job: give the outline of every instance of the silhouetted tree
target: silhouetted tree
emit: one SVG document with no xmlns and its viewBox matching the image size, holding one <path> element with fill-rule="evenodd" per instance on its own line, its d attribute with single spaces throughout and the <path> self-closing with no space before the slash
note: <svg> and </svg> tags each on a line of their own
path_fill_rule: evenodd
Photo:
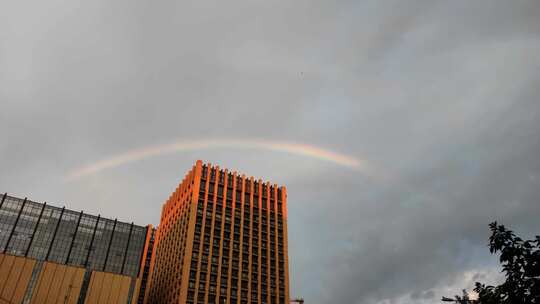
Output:
<svg viewBox="0 0 540 304">
<path fill-rule="evenodd" d="M 456 296 L 453 298 L 442 297 L 442 301 L 463 304 L 540 304 L 540 236 L 536 236 L 535 240 L 523 240 L 515 235 L 512 231 L 508 230 L 502 225 L 501 226 L 494 222 L 489 225 L 492 234 L 489 240 L 489 247 L 492 254 L 500 252 L 500 261 L 506 278 L 505 282 L 497 286 L 490 286 L 476 282 L 474 290 L 478 295 L 477 300 L 470 300 L 469 296 L 464 289 L 463 296 Z"/>
<path fill-rule="evenodd" d="M 455 296 L 454 298 L 450 298 L 444 297 L 442 299 L 443 302 L 452 302 L 462 304 L 471 304 L 475 303 L 475 301 L 470 299 L 468 294 L 466 290 L 462 290 L 463 294 L 462 296 Z"/>
</svg>

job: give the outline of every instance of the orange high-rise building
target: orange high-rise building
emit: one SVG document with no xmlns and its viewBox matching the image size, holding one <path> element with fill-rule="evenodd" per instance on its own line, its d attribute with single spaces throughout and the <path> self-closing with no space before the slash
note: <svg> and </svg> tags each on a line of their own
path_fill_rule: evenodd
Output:
<svg viewBox="0 0 540 304">
<path fill-rule="evenodd" d="M 151 269 L 145 303 L 159 304 L 172 303 L 189 303 L 284 304 L 289 302 L 286 189 L 282 187 L 250 178 L 197 161 L 193 168 L 163 206 L 160 223 L 155 238 L 154 250 L 151 261 Z"/>
</svg>

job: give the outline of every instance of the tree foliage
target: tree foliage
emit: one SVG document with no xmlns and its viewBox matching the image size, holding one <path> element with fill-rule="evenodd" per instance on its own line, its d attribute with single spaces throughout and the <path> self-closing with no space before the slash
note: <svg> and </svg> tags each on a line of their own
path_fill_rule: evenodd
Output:
<svg viewBox="0 0 540 304">
<path fill-rule="evenodd" d="M 463 296 L 456 296 L 452 298 L 443 297 L 442 301 L 463 304 L 540 304 L 540 236 L 536 236 L 534 240 L 523 240 L 512 232 L 503 226 L 494 222 L 489 225 L 492 234 L 489 240 L 489 246 L 491 254 L 500 253 L 499 261 L 502 267 L 502 271 L 505 275 L 505 281 L 501 284 L 497 286 L 486 285 L 478 282 L 476 282 L 474 290 L 478 295 L 477 299 L 471 300 L 467 292 L 463 290 Z"/>
</svg>

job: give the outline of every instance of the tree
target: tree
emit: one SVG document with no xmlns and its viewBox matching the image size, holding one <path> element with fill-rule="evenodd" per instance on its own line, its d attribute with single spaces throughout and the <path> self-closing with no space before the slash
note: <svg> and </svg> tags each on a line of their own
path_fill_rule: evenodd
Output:
<svg viewBox="0 0 540 304">
<path fill-rule="evenodd" d="M 456 296 L 453 298 L 442 297 L 442 301 L 463 304 L 540 304 L 540 236 L 536 236 L 535 240 L 523 240 L 502 225 L 501 226 L 494 222 L 489 225 L 492 234 L 489 240 L 489 246 L 491 254 L 500 253 L 500 262 L 502 266 L 502 271 L 505 275 L 505 282 L 497 286 L 491 286 L 476 282 L 474 290 L 478 295 L 477 300 L 471 300 L 467 292 L 463 290 L 463 296 Z"/>
<path fill-rule="evenodd" d="M 475 303 L 475 301 L 470 299 L 468 292 L 466 290 L 462 290 L 463 294 L 460 298 L 460 296 L 455 296 L 454 298 L 450 298 L 444 297 L 442 299 L 443 302 L 452 302 L 462 304 L 471 304 Z"/>
</svg>

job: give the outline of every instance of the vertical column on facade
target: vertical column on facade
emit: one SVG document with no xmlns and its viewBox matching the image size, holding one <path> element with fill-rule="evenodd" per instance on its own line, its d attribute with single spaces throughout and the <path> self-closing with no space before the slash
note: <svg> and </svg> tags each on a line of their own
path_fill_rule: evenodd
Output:
<svg viewBox="0 0 540 304">
<path fill-rule="evenodd" d="M 177 208 L 180 208 L 181 211 L 179 215 L 175 220 L 180 225 L 179 248 L 181 252 L 180 260 L 177 263 L 178 267 L 180 270 L 180 274 L 185 270 L 184 266 L 185 264 L 184 262 L 188 259 L 188 255 L 186 249 L 189 236 L 185 236 L 188 229 L 189 231 L 189 203 L 189 192 L 188 190 L 195 171 L 193 168 L 188 174 L 185 183 L 184 188 L 182 191 L 182 197 L 179 204 Z M 185 286 L 187 286 L 181 275 L 179 279 L 176 283 L 177 288 L 180 290 Z M 186 226 L 185 221 L 187 221 L 187 225 Z M 181 297 L 179 301 L 182 301 Z"/>
<path fill-rule="evenodd" d="M 46 207 L 46 202 L 44 202 L 42 206 L 42 208 L 38 217 L 38 219 L 33 230 L 28 246 L 25 252 L 25 257 L 29 256 L 28 255 L 37 231 L 37 230 L 42 218 L 42 216 Z"/>
<path fill-rule="evenodd" d="M 226 302 L 221 300 L 221 281 L 222 265 L 222 261 L 225 256 L 223 253 L 224 233 L 224 228 L 225 222 L 227 201 L 228 183 L 228 170 L 225 170 L 223 174 L 223 191 L 221 201 L 222 199 L 221 215 L 220 234 L 219 238 L 218 255 L 218 264 L 216 286 L 216 299 L 215 303 L 219 304 Z M 216 213 L 217 211 L 217 203 L 216 205 Z"/>
<path fill-rule="evenodd" d="M 274 266 L 275 272 L 274 270 L 275 279 L 274 283 L 275 287 L 275 292 L 272 296 L 276 298 L 276 302 L 279 303 L 279 299 L 280 295 L 279 290 L 279 270 L 278 247 L 278 231 L 277 227 L 278 209 L 278 187 L 275 187 L 274 191 L 274 219 L 271 223 L 270 229 L 272 229 L 272 225 L 273 223 L 274 239 L 274 257 L 275 261 Z"/>
<path fill-rule="evenodd" d="M 234 237 L 234 227 L 235 213 L 237 182 L 237 172 L 233 172 L 232 177 L 232 181 L 231 210 L 230 241 L 229 247 L 228 258 L 228 264 L 229 266 L 227 276 L 227 294 L 226 303 L 231 303 L 232 276 L 233 259 Z"/>
<path fill-rule="evenodd" d="M 213 206 L 211 211 L 210 232 L 209 240 L 208 261 L 208 265 L 206 271 L 206 279 L 204 283 L 205 285 L 205 292 L 204 303 L 208 303 L 209 293 L 209 289 L 211 273 L 212 262 L 213 250 L 213 244 L 214 228 L 216 213 L 216 208 L 217 194 L 219 185 L 219 168 L 220 167 L 216 166 L 211 169 L 215 172 L 214 175 L 214 182 L 213 193 L 208 195 L 208 203 L 212 203 Z M 205 231 L 206 229 L 206 221 L 205 223 Z M 203 239 L 204 241 L 204 234 Z"/>
<path fill-rule="evenodd" d="M 180 185 L 175 190 L 170 196 L 167 201 L 167 205 L 165 219 L 163 223 L 165 224 L 163 238 L 163 245 L 170 248 L 171 244 L 171 237 L 174 237 L 175 229 L 174 224 L 171 219 L 173 212 L 178 196 Z M 169 296 L 170 291 L 172 283 L 171 278 L 169 278 L 171 265 L 172 263 L 171 251 L 170 249 L 163 253 L 166 254 L 166 258 L 163 260 L 161 262 L 160 276 L 165 277 L 160 290 L 162 294 L 160 300 L 165 303 L 170 301 Z M 165 268 L 163 264 L 166 264 Z"/>
<path fill-rule="evenodd" d="M 66 258 L 65 264 L 68 264 L 71 253 L 74 245 L 75 239 L 78 233 L 81 220 L 83 215 L 83 211 L 81 211 L 79 215 L 77 223 L 72 239 Z"/>
<path fill-rule="evenodd" d="M 284 266 L 284 273 L 285 295 L 285 301 L 288 302 L 290 294 L 289 291 L 289 267 L 288 244 L 288 221 L 287 198 L 287 193 L 286 188 L 284 185 L 282 188 L 282 202 L 283 214 L 282 218 L 283 226 L 283 244 Z"/>
<path fill-rule="evenodd" d="M 183 246 L 183 242 L 185 242 L 184 235 L 184 226 L 180 219 L 185 216 L 185 212 L 187 212 L 183 207 L 185 203 L 186 199 L 186 193 L 185 191 L 188 186 L 189 176 L 192 173 L 189 173 L 186 181 L 182 183 L 181 189 L 175 210 L 179 209 L 183 211 L 173 217 L 176 227 L 176 235 L 179 241 L 180 259 L 176 261 L 176 266 L 180 268 L 182 267 L 182 262 L 184 258 Z M 182 281 L 175 281 L 175 288 L 177 287 L 177 283 L 181 285 Z"/>
<path fill-rule="evenodd" d="M 251 219 L 251 228 L 250 232 L 251 232 L 250 238 L 251 242 L 250 254 L 251 260 L 250 271 L 250 301 L 253 302 L 253 293 L 258 294 L 256 299 L 258 303 L 259 301 L 258 292 L 259 288 L 253 289 L 253 283 L 255 283 L 254 278 L 254 264 L 258 267 L 256 254 L 255 247 L 258 246 L 258 239 L 256 244 L 255 241 L 255 231 L 256 227 L 255 220 L 255 211 L 258 206 L 259 197 L 260 195 L 259 191 L 260 181 L 251 180 L 253 181 L 252 186 L 252 190 Z M 257 269 L 257 275 L 259 270 Z M 258 280 L 256 284 L 258 286 Z M 257 200 L 256 197 L 256 193 L 257 195 Z"/>
<path fill-rule="evenodd" d="M 269 250 L 270 246 L 269 241 L 270 241 L 269 232 L 270 207 L 273 187 L 271 187 L 269 183 L 267 183 L 266 196 L 267 194 L 266 202 L 266 206 L 264 223 L 266 228 L 264 232 L 265 234 L 265 246 L 264 251 L 265 249 L 266 269 L 265 273 L 266 279 L 266 303 L 270 303 L 271 290 L 270 289 L 270 267 Z"/>
<path fill-rule="evenodd" d="M 278 260 L 278 271 L 279 275 L 278 282 L 279 296 L 285 300 L 286 297 L 284 285 L 286 280 L 285 275 L 285 267 L 286 261 L 284 244 L 285 242 L 283 226 L 284 218 L 284 187 L 281 187 L 278 192 L 278 198 L 277 196 L 278 206 L 277 227 L 278 231 L 277 235 L 278 239 L 277 262 Z M 281 255 L 280 252 L 280 246 L 281 248 Z M 284 301 L 280 300 L 280 303 Z"/>
<path fill-rule="evenodd" d="M 124 253 L 121 270 L 120 273 L 124 273 L 125 264 L 127 259 L 128 250 L 130 243 L 132 235 L 134 223 L 132 222 L 130 226 L 130 228 L 127 242 L 126 247 Z M 141 256 L 142 258 L 142 253 Z"/>
<path fill-rule="evenodd" d="M 47 254 L 45 258 L 45 260 L 48 260 L 57 234 L 59 227 L 61 223 L 62 219 L 65 209 L 65 207 L 64 206 L 61 210 L 61 212 L 58 220 L 56 224 L 52 239 L 48 249 Z M 52 214 L 51 215 L 52 217 Z"/>
<path fill-rule="evenodd" d="M 206 282 L 205 286 L 206 292 L 205 299 L 205 303 L 209 303 L 210 292 L 209 288 L 212 274 L 212 267 L 213 251 L 214 243 L 213 245 L 216 214 L 218 193 L 220 178 L 220 170 L 219 166 L 216 166 L 212 169 L 215 170 L 215 179 L 213 195 L 212 201 L 213 201 L 212 215 L 210 235 L 209 254 L 208 261 L 209 259 L 208 265 Z"/>
<path fill-rule="evenodd" d="M 226 176 L 227 177 L 225 190 L 226 188 L 225 200 L 226 204 L 224 205 L 223 222 L 222 231 L 223 229 L 223 242 L 225 242 L 225 227 L 227 223 L 227 215 L 230 221 L 229 225 L 228 240 L 228 245 L 226 253 L 222 249 L 222 253 L 221 262 L 226 259 L 227 270 L 224 274 L 222 269 L 220 272 L 221 274 L 220 283 L 220 300 L 222 295 L 221 290 L 221 285 L 225 285 L 225 292 L 221 303 L 230 303 L 229 297 L 230 283 L 230 270 L 232 266 L 231 255 L 232 250 L 233 228 L 233 209 L 234 203 L 233 199 L 234 191 L 234 186 L 236 175 L 236 173 L 229 172 Z M 221 278 L 226 277 L 226 282 L 221 282 Z M 228 215 L 227 210 L 230 210 L 230 214 Z"/>
<path fill-rule="evenodd" d="M 248 293 L 249 297 L 248 301 L 249 303 L 253 302 L 253 293 L 257 291 L 253 289 L 253 282 L 254 284 L 253 275 L 254 275 L 253 266 L 255 264 L 254 257 L 254 249 L 255 245 L 254 240 L 254 232 L 255 228 L 254 219 L 255 207 L 257 203 L 255 200 L 255 194 L 257 190 L 257 184 L 253 177 L 251 177 L 251 193 L 250 198 L 251 202 L 250 205 L 250 239 L 249 237 L 250 242 L 249 251 L 250 255 L 249 264 L 249 291 Z"/>
<path fill-rule="evenodd" d="M 257 259 L 258 271 L 257 269 L 258 277 L 258 292 L 257 290 L 258 296 L 258 302 L 261 303 L 262 301 L 262 284 L 261 280 L 262 274 L 262 269 L 261 259 L 262 261 L 261 250 L 262 250 L 261 245 L 262 240 L 261 237 L 262 232 L 261 223 L 262 217 L 261 219 L 262 210 L 263 188 L 263 184 L 262 180 L 259 180 L 258 187 L 259 188 L 258 193 L 259 193 L 257 202 L 258 206 L 258 210 L 257 217 L 258 218 L 257 225 L 257 233 L 258 241 L 257 245 L 258 249 L 257 255 Z"/>
<path fill-rule="evenodd" d="M 240 286 L 238 290 L 239 290 L 239 303 L 243 303 L 243 297 L 244 289 L 243 285 L 244 277 L 243 278 L 244 269 L 249 272 L 249 264 L 247 269 L 244 268 L 244 256 L 245 254 L 243 249 L 245 245 L 249 246 L 249 240 L 247 244 L 244 243 L 245 237 L 244 233 L 246 228 L 245 223 L 246 219 L 246 209 L 249 213 L 249 206 L 250 200 L 249 196 L 248 192 L 250 188 L 250 184 L 249 177 L 243 176 L 243 180 L 242 203 L 241 220 L 240 231 L 241 231 L 240 236 L 239 253 L 240 251 L 239 264 L 239 282 Z M 246 295 L 246 298 L 249 299 L 249 295 Z M 246 194 L 248 194 L 248 196 L 246 199 Z M 246 293 L 248 292 L 246 288 Z"/>
<path fill-rule="evenodd" d="M 187 180 L 190 178 L 186 176 L 171 199 L 172 204 L 170 210 L 168 222 L 170 223 L 171 229 L 169 240 L 171 247 L 179 249 L 177 244 L 174 244 L 177 240 L 181 246 L 183 239 L 183 225 L 181 225 L 180 219 L 183 215 L 183 213 L 175 214 L 178 209 L 182 210 L 182 206 L 184 202 L 185 197 L 184 192 L 187 187 Z M 173 251 L 169 257 L 172 261 L 172 267 L 177 267 L 183 258 L 183 254 L 181 250 Z M 171 291 L 176 289 L 177 279 L 172 276 L 172 272 L 169 272 L 169 278 L 168 295 L 168 301 L 172 301 L 172 297 L 174 296 Z M 172 254 L 180 254 L 175 256 Z"/>
<path fill-rule="evenodd" d="M 243 279 L 242 275 L 243 271 L 243 253 L 244 219 L 244 212 L 246 207 L 245 196 L 247 186 L 247 182 L 244 174 L 242 174 L 241 181 L 241 186 L 240 211 L 240 235 L 238 251 L 239 251 L 238 271 L 237 294 L 237 304 L 240 304 L 242 300 L 242 291 L 243 293 L 242 283 Z"/>
<path fill-rule="evenodd" d="M 206 177 L 204 194 L 203 201 L 203 210 L 202 219 L 200 227 L 199 247 L 198 250 L 199 254 L 197 264 L 196 272 L 195 287 L 194 302 L 196 303 L 198 302 L 200 281 L 200 273 L 204 244 L 204 232 L 206 224 L 206 218 L 207 206 L 209 187 L 211 176 L 211 171 L 212 169 L 209 163 L 205 170 L 207 170 Z M 198 207 L 198 200 L 197 202 L 197 209 Z M 198 199 L 201 200 L 201 198 Z"/>
<path fill-rule="evenodd" d="M 252 186 L 251 177 L 245 179 L 245 191 L 248 195 L 247 196 L 247 201 L 244 202 L 244 220 L 248 220 L 248 224 L 246 228 L 244 221 L 243 226 L 242 224 L 243 231 L 247 230 L 249 234 L 247 238 L 247 244 L 244 244 L 244 238 L 242 238 L 242 245 L 241 250 L 243 254 L 243 245 L 247 245 L 248 250 L 247 255 L 248 255 L 247 260 L 247 290 L 247 301 L 250 302 L 250 284 L 251 284 L 250 280 L 251 270 L 250 272 L 251 262 L 250 250 L 251 244 L 251 216 L 252 212 L 251 208 L 252 194 Z M 245 212 L 247 208 L 249 215 L 247 219 L 245 216 Z M 242 260 L 242 266 L 243 264 L 244 257 Z M 243 196 L 246 197 L 246 195 Z"/>
<path fill-rule="evenodd" d="M 189 222 L 188 212 L 189 206 L 188 197 L 189 199 L 189 192 L 186 191 L 190 186 L 192 178 L 193 178 L 194 170 L 191 170 L 188 174 L 185 180 L 182 184 L 179 201 L 175 209 L 179 209 L 182 211 L 178 215 L 173 218 L 177 226 L 179 226 L 177 229 L 177 236 L 179 240 L 180 259 L 178 260 L 176 265 L 180 270 L 181 272 L 184 271 L 184 262 L 187 258 L 186 253 L 185 246 L 187 246 L 187 239 L 185 236 L 185 232 L 190 229 L 184 223 L 184 219 Z M 175 288 L 181 289 L 182 285 L 186 285 L 181 276 L 175 283 Z"/>
<path fill-rule="evenodd" d="M 87 254 L 86 259 L 85 257 L 84 267 L 87 268 L 89 259 L 92 249 L 95 238 L 95 236 L 98 225 L 100 219 L 100 215 L 98 215 L 93 231 Z"/>
<path fill-rule="evenodd" d="M 254 178 L 250 176 L 249 183 L 249 206 L 248 204 L 249 212 L 249 225 L 248 229 L 249 233 L 248 242 L 249 242 L 248 249 L 248 292 L 247 290 L 248 303 L 251 303 L 252 299 L 252 294 L 251 296 L 252 288 L 252 268 L 253 236 L 253 207 L 254 185 Z"/>
<path fill-rule="evenodd" d="M 115 219 L 114 222 L 112 230 L 111 235 L 107 249 L 105 257 L 105 262 L 104 260 L 103 269 L 101 270 L 105 271 L 106 269 L 107 263 L 109 258 L 110 250 L 114 236 L 115 230 L 117 223 L 117 219 Z"/>
<path fill-rule="evenodd" d="M 27 198 L 25 198 L 19 211 L 16 219 L 13 225 L 13 227 L 10 233 L 5 246 L 3 252 L 6 253 L 16 228 L 23 210 L 26 204 L 27 200 Z"/>
</svg>

